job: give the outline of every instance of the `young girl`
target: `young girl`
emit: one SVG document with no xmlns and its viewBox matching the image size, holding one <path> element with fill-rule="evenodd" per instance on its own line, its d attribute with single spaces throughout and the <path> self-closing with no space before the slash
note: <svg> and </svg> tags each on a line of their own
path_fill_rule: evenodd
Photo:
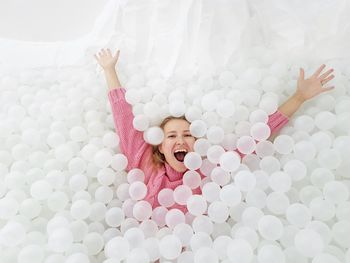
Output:
<svg viewBox="0 0 350 263">
<path fill-rule="evenodd" d="M 143 170 L 148 192 L 144 200 L 148 201 L 154 208 L 160 205 L 158 201 L 158 194 L 162 189 L 167 188 L 173 189 L 182 184 L 183 173 L 187 170 L 183 161 L 186 153 L 193 151 L 193 147 L 195 139 L 191 134 L 189 130 L 190 123 L 183 117 L 169 117 L 163 120 L 160 126 L 163 130 L 165 136 L 163 142 L 158 146 L 152 146 L 146 143 L 143 138 L 143 133 L 134 129 L 133 124 L 133 115 L 131 105 L 126 102 L 125 97 L 125 91 L 119 81 L 115 69 L 119 56 L 119 49 L 114 57 L 110 50 L 102 49 L 95 57 L 98 62 L 104 71 L 109 90 L 108 96 L 111 106 L 116 128 L 120 138 L 120 146 L 121 150 L 128 160 L 128 165 L 127 170 L 138 168 Z M 305 101 L 310 99 L 323 92 L 333 89 L 334 87 L 323 88 L 322 86 L 334 78 L 334 75 L 329 75 L 333 72 L 333 68 L 321 74 L 326 65 L 322 65 L 310 78 L 304 79 L 304 70 L 300 68 L 300 74 L 298 79 L 296 92 L 283 104 L 278 109 L 275 113 L 269 116 L 268 123 L 271 130 L 271 134 L 275 134 L 287 123 L 289 119 Z M 186 207 L 176 204 L 172 208 L 177 208 L 183 211 L 187 211 Z M 193 190 L 193 194 L 201 194 L 199 187 Z"/>
</svg>

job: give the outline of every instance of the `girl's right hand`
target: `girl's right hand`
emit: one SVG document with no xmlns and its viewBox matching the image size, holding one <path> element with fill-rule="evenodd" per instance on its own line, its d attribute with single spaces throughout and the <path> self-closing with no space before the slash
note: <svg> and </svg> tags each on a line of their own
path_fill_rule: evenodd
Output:
<svg viewBox="0 0 350 263">
<path fill-rule="evenodd" d="M 99 53 L 98 51 L 98 56 L 96 53 L 94 56 L 101 67 L 106 70 L 111 68 L 114 69 L 119 57 L 120 50 L 117 50 L 117 51 L 114 57 L 109 49 L 101 49 Z"/>
</svg>

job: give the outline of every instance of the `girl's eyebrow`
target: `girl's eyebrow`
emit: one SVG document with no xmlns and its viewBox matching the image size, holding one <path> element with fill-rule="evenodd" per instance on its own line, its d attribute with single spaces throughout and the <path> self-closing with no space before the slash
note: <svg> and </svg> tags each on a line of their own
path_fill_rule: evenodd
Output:
<svg viewBox="0 0 350 263">
<path fill-rule="evenodd" d="M 176 133 L 176 131 L 170 131 L 165 134 L 173 133 Z M 182 132 L 190 132 L 190 130 L 185 130 Z"/>
</svg>

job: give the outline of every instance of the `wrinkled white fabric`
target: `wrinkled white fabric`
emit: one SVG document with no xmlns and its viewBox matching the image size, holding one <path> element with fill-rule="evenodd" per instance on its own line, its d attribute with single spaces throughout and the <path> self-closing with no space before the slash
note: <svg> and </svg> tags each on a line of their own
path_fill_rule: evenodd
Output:
<svg viewBox="0 0 350 263">
<path fill-rule="evenodd" d="M 0 37 L 0 66 L 25 68 L 74 65 L 82 64 L 91 59 L 91 55 L 102 47 L 120 48 L 125 59 L 130 62 L 143 63 L 154 62 L 162 69 L 164 76 L 169 76 L 176 70 L 191 70 L 197 67 L 202 71 L 219 70 L 224 67 L 230 59 L 235 59 L 240 52 L 246 47 L 262 44 L 281 51 L 290 50 L 301 50 L 312 53 L 316 57 L 323 59 L 343 58 L 349 56 L 347 50 L 347 44 L 350 40 L 350 22 L 347 16 L 350 10 L 349 0 L 315 0 L 307 1 L 295 0 L 291 1 L 257 0 L 242 1 L 238 0 L 181 0 L 173 1 L 169 0 L 159 1 L 146 0 L 142 1 L 134 0 L 110 0 L 96 17 L 94 25 L 89 33 L 82 36 L 78 34 L 75 40 L 50 42 L 22 41 Z M 82 6 L 77 6 L 72 0 L 70 8 L 84 12 Z M 62 27 L 60 35 L 65 31 L 70 34 L 69 28 Z"/>
</svg>

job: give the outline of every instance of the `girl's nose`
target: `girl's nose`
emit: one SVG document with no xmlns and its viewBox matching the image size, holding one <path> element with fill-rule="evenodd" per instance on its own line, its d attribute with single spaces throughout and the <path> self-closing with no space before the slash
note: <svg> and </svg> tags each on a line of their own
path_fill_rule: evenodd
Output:
<svg viewBox="0 0 350 263">
<path fill-rule="evenodd" d="M 177 142 L 177 144 L 183 144 L 184 142 L 184 141 L 183 137 L 178 137 Z"/>
</svg>

